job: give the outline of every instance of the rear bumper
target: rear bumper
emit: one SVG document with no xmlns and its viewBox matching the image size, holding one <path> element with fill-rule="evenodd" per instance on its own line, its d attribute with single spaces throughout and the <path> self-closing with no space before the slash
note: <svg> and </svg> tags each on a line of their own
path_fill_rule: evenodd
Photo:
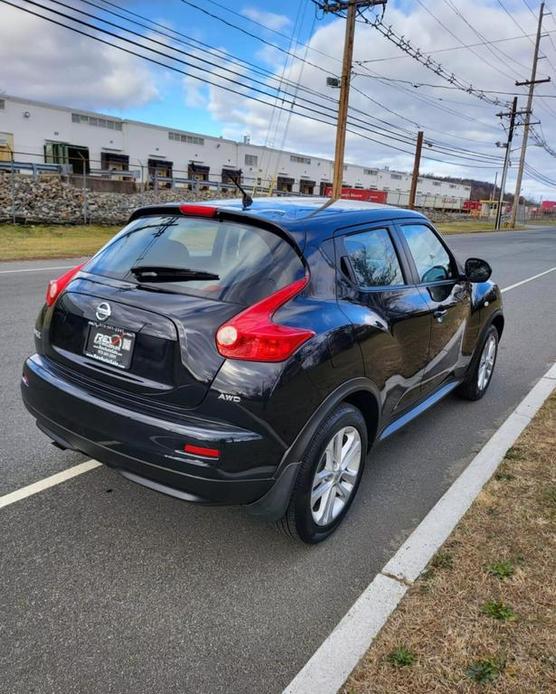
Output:
<svg viewBox="0 0 556 694">
<path fill-rule="evenodd" d="M 169 421 L 106 401 L 63 378 L 51 361 L 39 355 L 34 355 L 25 362 L 21 386 L 24 403 L 42 431 L 61 447 L 79 451 L 119 471 L 132 480 L 159 491 L 190 501 L 212 504 L 250 504 L 273 495 L 272 491 L 281 475 L 277 476 L 276 465 L 264 464 L 277 458 L 276 443 L 265 438 L 259 433 L 232 426 L 224 422 L 202 419 L 197 416 L 180 416 L 179 422 Z M 191 443 L 198 446 L 218 448 L 221 452 L 220 460 L 209 460 L 183 453 L 184 443 Z"/>
</svg>

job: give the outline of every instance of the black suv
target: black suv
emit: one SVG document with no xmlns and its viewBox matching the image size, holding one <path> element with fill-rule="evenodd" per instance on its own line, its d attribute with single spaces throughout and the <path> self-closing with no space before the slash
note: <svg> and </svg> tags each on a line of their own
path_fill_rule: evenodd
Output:
<svg viewBox="0 0 556 694">
<path fill-rule="evenodd" d="M 387 437 L 453 390 L 473 401 L 483 396 L 489 385 L 504 324 L 499 288 L 489 280 L 491 269 L 485 261 L 470 257 L 462 267 L 427 219 L 420 213 L 367 203 L 318 199 L 257 199 L 247 209 L 238 201 L 146 207 L 133 213 L 128 224 L 89 261 L 51 282 L 35 328 L 36 353 L 25 362 L 22 379 L 23 400 L 39 426 L 59 447 L 80 451 L 148 487 L 191 502 L 245 505 L 251 513 L 279 524 L 286 532 L 311 544 L 323 540 L 337 528 L 355 497 L 371 442 Z"/>
</svg>

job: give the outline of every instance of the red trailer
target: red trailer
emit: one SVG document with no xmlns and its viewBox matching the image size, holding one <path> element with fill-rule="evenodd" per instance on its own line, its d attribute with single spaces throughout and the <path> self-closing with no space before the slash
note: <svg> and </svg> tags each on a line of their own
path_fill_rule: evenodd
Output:
<svg viewBox="0 0 556 694">
<path fill-rule="evenodd" d="M 342 190 L 342 199 L 349 199 L 373 202 L 382 203 L 387 203 L 387 192 L 383 191 L 344 187 Z M 330 197 L 332 192 L 332 186 L 327 186 L 324 190 L 324 194 L 326 197 Z"/>
<path fill-rule="evenodd" d="M 463 203 L 463 210 L 471 212 L 472 211 L 480 211 L 481 207 L 481 201 L 479 200 L 465 200 Z"/>
</svg>

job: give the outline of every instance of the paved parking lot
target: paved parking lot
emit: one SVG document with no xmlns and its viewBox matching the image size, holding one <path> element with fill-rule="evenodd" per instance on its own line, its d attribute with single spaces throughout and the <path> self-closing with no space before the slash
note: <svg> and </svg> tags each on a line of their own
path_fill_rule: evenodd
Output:
<svg viewBox="0 0 556 694">
<path fill-rule="evenodd" d="M 556 357 L 556 270 L 504 293 L 507 325 L 492 386 L 484 400 L 471 404 L 451 396 L 398 434 L 373 449 L 357 500 L 349 517 L 332 539 L 316 548 L 294 544 L 237 509 L 199 508 L 140 488 L 102 467 L 0 510 L 0 689 L 11 694 L 32 692 L 240 692 L 275 693 L 283 689 L 386 561 Z M 56 450 L 36 428 L 18 398 L 21 362 L 32 348 L 32 327 L 49 277 L 61 273 L 42 268 L 72 264 L 68 261 L 0 264 L 0 319 L 2 324 L 0 496 L 85 460 L 83 456 Z M 449 237 L 449 242 L 461 259 L 475 254 L 491 262 L 498 283 L 505 288 L 556 266 L 556 229 Z"/>
</svg>

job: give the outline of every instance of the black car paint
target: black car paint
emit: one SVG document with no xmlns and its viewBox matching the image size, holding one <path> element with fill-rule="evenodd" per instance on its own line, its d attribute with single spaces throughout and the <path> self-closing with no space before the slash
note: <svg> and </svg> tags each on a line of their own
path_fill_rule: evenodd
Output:
<svg viewBox="0 0 556 694">
<path fill-rule="evenodd" d="M 370 441 L 421 411 L 445 388 L 446 392 L 463 378 L 481 336 L 493 321 L 502 332 L 501 295 L 494 282 L 470 283 L 461 275 L 449 281 L 420 285 L 398 226 L 407 220 L 429 223 L 421 214 L 387 208 L 376 209 L 343 207 L 339 210 L 288 215 L 287 204 L 273 199 L 267 212 L 224 209 L 220 218 L 256 224 L 280 234 L 296 249 L 311 274 L 307 289 L 280 309 L 272 320 L 292 326 L 311 327 L 316 334 L 283 364 L 226 360 L 218 354 L 213 339 L 218 326 L 237 312 L 237 306 L 230 305 L 226 316 L 208 300 L 156 292 L 134 290 L 127 283 L 81 272 L 51 309 L 42 308 L 37 324 L 36 354 L 25 362 L 22 389 L 24 401 L 42 429 L 62 447 L 79 450 L 156 489 L 198 502 L 248 504 L 252 512 L 274 520 L 283 513 L 305 446 L 328 413 L 343 399 L 359 406 L 367 420 Z M 102 299 L 110 301 L 118 321 L 138 332 L 138 352 L 144 366 L 135 373 L 115 373 L 115 369 L 84 357 L 79 339 L 70 350 L 58 348 L 50 339 L 60 331 L 79 332 L 79 321 L 94 320 L 94 309 Z M 366 229 L 387 225 L 397 245 L 407 284 L 394 288 L 358 289 L 340 266 L 342 236 L 353 229 Z M 183 453 L 183 442 L 220 447 L 218 462 Z M 146 214 L 180 213 L 174 205 L 139 210 L 131 218 Z M 437 323 L 432 314 L 438 306 L 447 307 L 447 316 Z M 148 357 L 157 353 L 157 363 Z"/>
</svg>

